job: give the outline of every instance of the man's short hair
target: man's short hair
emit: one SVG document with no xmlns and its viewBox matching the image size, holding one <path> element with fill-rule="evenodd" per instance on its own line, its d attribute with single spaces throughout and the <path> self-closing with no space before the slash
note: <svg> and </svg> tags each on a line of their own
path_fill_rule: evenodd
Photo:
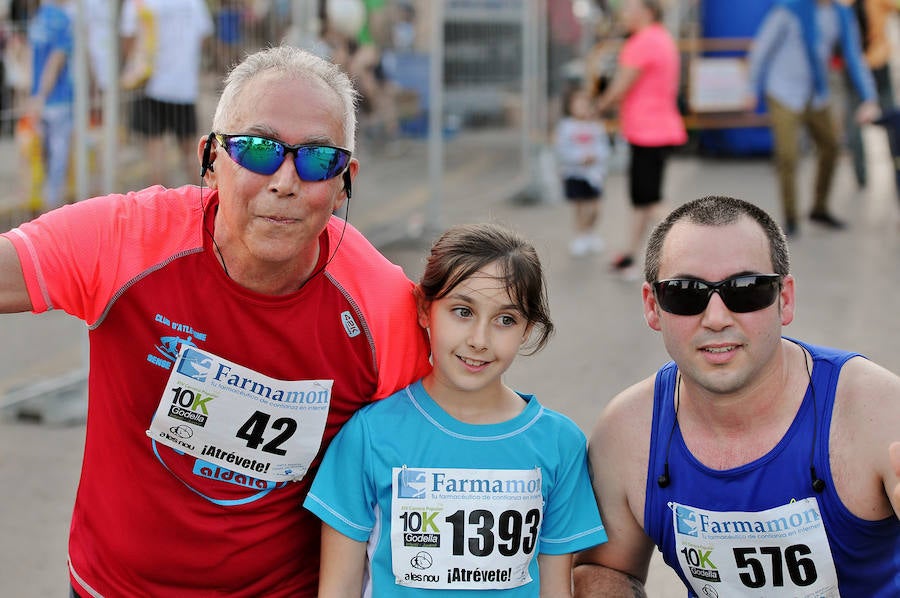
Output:
<svg viewBox="0 0 900 598">
<path fill-rule="evenodd" d="M 725 196 L 708 196 L 687 202 L 674 210 L 660 223 L 652 231 L 648 239 L 644 267 L 644 276 L 646 281 L 652 284 L 658 280 L 662 249 L 665 240 L 673 225 L 681 220 L 687 220 L 692 223 L 707 226 L 724 226 L 732 224 L 742 217 L 748 217 L 754 220 L 764 231 L 768 239 L 774 274 L 787 275 L 790 271 L 790 256 L 786 239 L 782 230 L 770 215 L 757 206 L 747 201 Z"/>
</svg>

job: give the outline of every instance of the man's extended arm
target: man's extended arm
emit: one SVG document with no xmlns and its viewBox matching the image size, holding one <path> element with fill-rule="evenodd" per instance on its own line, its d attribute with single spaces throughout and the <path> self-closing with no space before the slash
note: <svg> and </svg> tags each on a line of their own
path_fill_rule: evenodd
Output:
<svg viewBox="0 0 900 598">
<path fill-rule="evenodd" d="M 4 237 L 0 237 L 0 313 L 8 313 L 30 311 L 32 307 L 27 291 L 19 258 L 11 242 Z"/>
<path fill-rule="evenodd" d="M 835 395 L 831 424 L 832 428 L 829 449 L 834 484 L 844 506 L 853 514 L 863 519 L 874 521 L 893 516 L 900 516 L 900 502 L 897 490 L 900 480 L 897 468 L 897 449 L 890 446 L 900 440 L 900 377 L 874 362 L 863 358 L 853 358 L 842 367 Z"/>
<path fill-rule="evenodd" d="M 574 571 L 575 594 L 576 598 L 614 596 L 624 598 L 646 598 L 647 596 L 643 583 L 635 578 L 616 570 L 599 565 L 588 563 L 576 563 Z"/>
<path fill-rule="evenodd" d="M 608 537 L 608 542 L 576 554 L 574 577 L 576 598 L 608 596 L 646 597 L 644 587 L 654 546 L 642 527 L 652 415 L 652 396 L 654 375 L 616 396 L 605 409 L 589 440 L 589 455 L 594 489 Z"/>
</svg>

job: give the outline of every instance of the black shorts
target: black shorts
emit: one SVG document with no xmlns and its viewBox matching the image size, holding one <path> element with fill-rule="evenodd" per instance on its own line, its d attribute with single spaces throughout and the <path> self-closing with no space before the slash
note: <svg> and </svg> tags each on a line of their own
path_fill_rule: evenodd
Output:
<svg viewBox="0 0 900 598">
<path fill-rule="evenodd" d="M 633 206 L 646 206 L 661 202 L 662 197 L 662 187 L 664 171 L 667 158 L 671 150 L 670 146 L 649 147 L 630 144 L 631 157 L 629 171 L 630 199 Z"/>
<path fill-rule="evenodd" d="M 591 201 L 599 199 L 602 194 L 602 190 L 584 179 L 576 177 L 564 177 L 564 192 L 565 198 L 569 201 L 577 202 L 582 201 Z"/>
<path fill-rule="evenodd" d="M 197 119 L 195 105 L 191 103 L 186 104 L 164 102 L 146 97 L 141 97 L 132 106 L 131 125 L 133 130 L 139 133 L 150 136 L 158 136 L 171 132 L 180 139 L 197 136 Z"/>
</svg>

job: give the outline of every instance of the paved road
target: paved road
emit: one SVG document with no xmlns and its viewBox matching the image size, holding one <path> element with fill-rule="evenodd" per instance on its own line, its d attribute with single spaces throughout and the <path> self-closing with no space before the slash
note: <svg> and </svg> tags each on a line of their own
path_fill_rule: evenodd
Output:
<svg viewBox="0 0 900 598">
<path fill-rule="evenodd" d="M 511 182 L 519 171 L 516 144 L 493 135 L 453 140 L 446 154 L 451 173 L 446 177 L 441 212 L 445 224 L 494 218 L 514 226 L 533 239 L 545 264 L 550 285 L 551 308 L 559 331 L 548 347 L 537 355 L 518 359 L 507 376 L 515 388 L 537 393 L 545 404 L 568 414 L 587 432 L 609 398 L 619 390 L 649 374 L 667 359 L 659 337 L 642 322 L 638 284 L 621 281 L 608 272 L 608 255 L 573 261 L 566 252 L 571 217 L 565 205 L 550 203 L 523 205 L 509 200 Z M 895 314 L 896 295 L 900 288 L 900 214 L 885 154 L 873 153 L 870 189 L 856 192 L 847 160 L 841 162 L 834 191 L 834 211 L 852 223 L 848 232 L 831 233 L 806 225 L 791 246 L 800 308 L 786 333 L 808 340 L 860 351 L 894 371 L 900 372 L 900 319 Z M 42 425 L 0 421 L 0 485 L 4 493 L 4 506 L 0 511 L 0 579 L 5 580 L 3 594 L 20 598 L 50 598 L 65 595 L 65 562 L 68 519 L 77 482 L 84 425 Z M 386 214 L 406 225 L 410 207 L 421 206 L 428 197 L 422 147 L 410 147 L 405 162 L 370 155 L 355 186 L 351 221 L 378 240 L 386 254 L 417 278 L 428 240 L 394 242 L 383 218 Z M 80 323 L 59 313 L 41 316 L 19 315 L 0 317 L 0 337 L 5 340 L 0 361 L 0 391 L 28 381 L 62 373 L 82 363 L 84 331 Z M 672 161 L 667 183 L 668 195 L 674 204 L 707 194 L 729 194 L 748 199 L 777 214 L 774 174 L 767 160 L 713 160 L 679 156 Z M 623 243 L 626 220 L 625 183 L 621 173 L 611 175 L 608 185 L 601 229 L 612 249 Z M 648 587 L 650 595 L 665 598 L 684 596 L 668 570 L 655 560 Z M 800 177 L 802 198 L 809 197 L 810 163 L 804 163 Z M 868 140 L 875 147 L 883 140 L 870 130 Z"/>
</svg>

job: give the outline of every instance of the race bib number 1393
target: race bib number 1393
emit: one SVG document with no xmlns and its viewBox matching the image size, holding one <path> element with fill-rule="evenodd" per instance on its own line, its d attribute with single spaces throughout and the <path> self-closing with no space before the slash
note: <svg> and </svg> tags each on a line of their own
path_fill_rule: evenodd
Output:
<svg viewBox="0 0 900 598">
<path fill-rule="evenodd" d="M 528 568 L 535 555 L 543 514 L 540 470 L 500 470 L 393 467 L 391 519 L 391 542 L 393 570 L 397 585 L 433 589 L 506 589 L 520 586 L 532 581 Z"/>
</svg>

